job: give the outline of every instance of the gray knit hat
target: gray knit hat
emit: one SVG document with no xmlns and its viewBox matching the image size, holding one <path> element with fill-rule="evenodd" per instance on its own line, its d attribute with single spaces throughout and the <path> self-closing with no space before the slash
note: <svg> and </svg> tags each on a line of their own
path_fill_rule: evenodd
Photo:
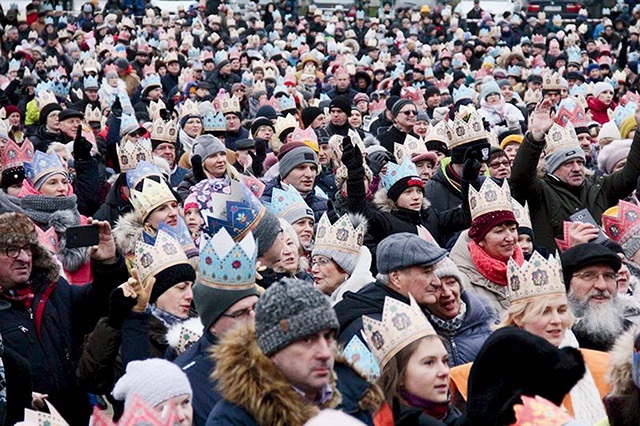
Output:
<svg viewBox="0 0 640 426">
<path fill-rule="evenodd" d="M 407 105 L 415 105 L 411 100 L 405 99 L 400 99 L 394 103 L 392 108 L 391 110 L 393 118 L 396 118 L 402 108 Z"/>
<path fill-rule="evenodd" d="M 546 167 L 548 173 L 552 173 L 556 171 L 562 164 L 570 160 L 577 159 L 581 159 L 586 162 L 586 157 L 584 152 L 580 146 L 577 143 L 571 146 L 560 147 L 549 154 L 545 157 Z"/>
<path fill-rule="evenodd" d="M 283 179 L 296 167 L 305 163 L 310 163 L 318 165 L 318 158 L 316 153 L 308 146 L 300 142 L 291 142 L 284 145 L 283 146 L 278 156 L 279 166 L 279 176 Z"/>
<path fill-rule="evenodd" d="M 257 304 L 255 312 L 255 323 L 257 343 L 264 354 L 270 356 L 301 338 L 312 335 L 326 329 L 339 330 L 339 325 L 336 314 L 329 301 L 328 297 L 310 283 L 297 279 L 285 278 L 272 284 L 260 298 Z"/>
<path fill-rule="evenodd" d="M 195 139 L 195 143 L 192 149 L 193 155 L 199 155 L 203 161 L 207 158 L 217 153 L 222 152 L 226 152 L 226 148 L 224 144 L 216 137 L 212 135 L 208 134 L 204 134 L 199 136 Z"/>
<path fill-rule="evenodd" d="M 237 302 L 249 296 L 260 296 L 255 286 L 248 289 L 233 289 L 231 285 L 229 289 L 216 288 L 203 284 L 196 279 L 193 289 L 193 299 L 196 310 L 205 329 L 209 329 L 229 308 Z"/>
<path fill-rule="evenodd" d="M 451 277 L 455 278 L 462 288 L 464 283 L 461 271 L 458 268 L 455 264 L 449 257 L 445 257 L 440 263 L 437 267 L 435 271 L 436 276 L 440 279 L 447 277 Z"/>
<path fill-rule="evenodd" d="M 140 395 L 144 401 L 154 407 L 172 398 L 184 395 L 192 396 L 192 390 L 188 378 L 180 367 L 166 360 L 158 358 L 152 358 L 142 361 L 132 361 L 127 364 L 126 374 L 119 379 L 112 392 L 115 399 L 125 402 L 125 407 L 131 402 L 134 394 Z"/>
<path fill-rule="evenodd" d="M 277 216 L 268 209 L 266 209 L 262 218 L 252 231 L 257 244 L 257 257 L 259 258 L 265 254 L 271 247 L 281 231 L 281 227 Z"/>
</svg>

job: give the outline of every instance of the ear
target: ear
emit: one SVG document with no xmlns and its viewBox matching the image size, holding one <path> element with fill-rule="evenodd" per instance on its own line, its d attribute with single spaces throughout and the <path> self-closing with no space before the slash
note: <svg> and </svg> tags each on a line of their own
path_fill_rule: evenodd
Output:
<svg viewBox="0 0 640 426">
<path fill-rule="evenodd" d="M 523 324 L 522 317 L 523 316 L 513 317 L 513 321 L 518 328 L 523 328 Z"/>
</svg>

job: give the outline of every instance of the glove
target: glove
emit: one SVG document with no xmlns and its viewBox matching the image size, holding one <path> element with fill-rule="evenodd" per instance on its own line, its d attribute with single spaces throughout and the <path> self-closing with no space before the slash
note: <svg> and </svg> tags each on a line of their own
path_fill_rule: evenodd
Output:
<svg viewBox="0 0 640 426">
<path fill-rule="evenodd" d="M 359 148 L 353 145 L 349 136 L 345 136 L 342 141 L 342 148 L 343 150 L 341 160 L 342 162 L 349 171 L 355 170 L 363 167 L 363 163 L 362 154 Z"/>
<path fill-rule="evenodd" d="M 206 173 L 205 173 L 203 168 L 201 156 L 196 154 L 191 159 L 191 160 L 193 175 L 197 182 L 199 182 L 207 179 Z"/>
<path fill-rule="evenodd" d="M 107 322 L 112 328 L 120 330 L 122 327 L 124 322 L 130 313 L 132 309 L 136 304 L 136 297 L 127 297 L 125 296 L 122 288 L 118 287 L 113 290 L 110 295 L 108 313 Z"/>
<path fill-rule="evenodd" d="M 479 153 L 473 148 L 468 148 L 465 153 L 463 162 L 463 166 L 462 179 L 467 182 L 473 182 L 477 180 L 478 176 L 480 170 L 482 165 L 479 159 Z"/>
<path fill-rule="evenodd" d="M 79 125 L 77 129 L 76 136 L 73 143 L 73 155 L 75 161 L 87 161 L 91 160 L 91 152 L 93 145 L 87 139 L 82 136 L 82 125 Z"/>
<path fill-rule="evenodd" d="M 123 111 L 122 105 L 120 101 L 120 97 L 116 95 L 116 98 L 114 102 L 111 107 L 111 113 L 117 118 L 121 118 Z"/>
<path fill-rule="evenodd" d="M 390 154 L 386 151 L 377 151 L 369 155 L 368 156 L 368 161 L 369 167 L 373 175 L 376 176 L 380 173 L 382 169 L 391 159 Z"/>
</svg>

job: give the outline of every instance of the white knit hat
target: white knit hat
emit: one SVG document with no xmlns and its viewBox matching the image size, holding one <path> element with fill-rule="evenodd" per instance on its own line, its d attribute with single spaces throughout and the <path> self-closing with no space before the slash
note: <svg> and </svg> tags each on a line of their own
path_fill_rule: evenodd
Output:
<svg viewBox="0 0 640 426">
<path fill-rule="evenodd" d="M 605 138 L 611 138 L 615 140 L 622 139 L 620 131 L 617 126 L 613 120 L 603 124 L 600 131 L 597 137 L 598 142 Z"/>
<path fill-rule="evenodd" d="M 452 277 L 456 279 L 462 288 L 464 288 L 465 279 L 463 281 L 462 273 L 455 264 L 449 257 L 445 257 L 438 265 L 435 271 L 436 276 L 440 279 L 447 277 Z"/>
</svg>

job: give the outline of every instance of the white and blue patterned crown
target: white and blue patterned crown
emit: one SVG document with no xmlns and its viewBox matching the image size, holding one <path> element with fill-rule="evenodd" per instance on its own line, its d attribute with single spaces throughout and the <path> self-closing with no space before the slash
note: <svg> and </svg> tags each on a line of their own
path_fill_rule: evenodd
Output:
<svg viewBox="0 0 640 426">
<path fill-rule="evenodd" d="M 163 231 L 178 241 L 188 258 L 191 258 L 198 255 L 198 250 L 185 221 L 182 216 L 178 216 L 177 220 L 177 224 L 175 227 L 170 225 L 165 222 L 159 222 L 157 229 L 158 232 Z M 146 233 L 143 233 L 143 239 L 148 244 L 153 244 L 156 238 Z"/>
<path fill-rule="evenodd" d="M 584 84 L 582 85 L 574 84 L 571 88 L 569 92 L 571 96 L 576 96 L 581 95 L 585 97 L 587 96 L 587 88 Z"/>
<path fill-rule="evenodd" d="M 572 63 L 579 64 L 581 63 L 581 52 L 579 47 L 574 45 L 568 48 L 567 47 L 568 59 L 568 63 Z"/>
<path fill-rule="evenodd" d="M 295 100 L 292 96 L 288 96 L 284 95 L 286 96 L 281 96 L 278 101 L 279 101 L 279 106 L 281 111 L 296 109 L 296 105 Z"/>
<path fill-rule="evenodd" d="M 192 59 L 197 58 L 200 56 L 201 52 L 200 48 L 192 47 L 188 50 L 187 57 L 188 55 L 188 59 Z"/>
<path fill-rule="evenodd" d="M 154 87 L 162 87 L 160 75 L 153 73 L 145 76 L 145 77 L 142 81 L 142 89 L 143 91 L 149 88 Z"/>
<path fill-rule="evenodd" d="M 474 90 L 467 86 L 463 84 L 458 88 L 454 88 L 452 96 L 454 103 L 462 99 L 470 99 L 475 101 L 477 94 Z"/>
<path fill-rule="evenodd" d="M 216 113 L 212 112 L 208 112 L 204 117 L 203 122 L 203 126 L 205 131 L 226 131 L 226 119 L 223 113 L 221 112 Z"/>
<path fill-rule="evenodd" d="M 222 50 L 218 50 L 215 54 L 214 57 L 214 61 L 217 65 L 218 64 L 228 59 L 228 55 L 226 51 Z"/>
<path fill-rule="evenodd" d="M 292 213 L 301 209 L 306 210 L 310 208 L 300 194 L 293 185 L 288 185 L 288 189 L 284 190 L 276 187 L 273 188 L 271 202 L 265 202 L 266 207 L 276 215 L 285 219 Z M 311 216 L 313 217 L 313 212 L 311 212 Z"/>
<path fill-rule="evenodd" d="M 51 90 L 51 82 L 49 81 L 43 82 L 45 81 L 42 81 L 37 84 L 35 91 L 36 96 L 39 96 L 40 94 L 48 91 L 49 93 Z"/>
<path fill-rule="evenodd" d="M 507 67 L 507 74 L 508 76 L 521 77 L 522 68 L 520 66 L 516 65 L 512 65 Z"/>
<path fill-rule="evenodd" d="M 410 157 L 404 157 L 400 165 L 391 162 L 387 163 L 387 169 L 386 173 L 382 177 L 382 184 L 384 188 L 389 189 L 397 182 L 402 179 L 406 177 L 419 177 L 415 164 L 412 162 Z"/>
<path fill-rule="evenodd" d="M 9 63 L 9 67 L 8 70 L 9 72 L 13 71 L 17 71 L 20 69 L 21 65 L 20 61 L 15 59 L 11 59 Z"/>
<path fill-rule="evenodd" d="M 220 289 L 235 290 L 249 289 L 255 286 L 257 250 L 253 235 L 250 231 L 237 244 L 225 228 L 221 228 L 212 238 L 201 238 L 198 277 L 199 282 L 207 286 Z"/>
<path fill-rule="evenodd" d="M 619 104 L 614 111 L 613 119 L 617 127 L 621 128 L 622 124 L 626 119 L 635 115 L 636 110 L 638 106 L 635 102 L 630 102 L 623 106 Z"/>
<path fill-rule="evenodd" d="M 151 176 L 158 176 L 162 178 L 162 173 L 158 167 L 154 164 L 144 160 L 139 162 L 134 169 L 126 170 L 126 180 L 128 188 L 134 188 L 140 181 L 146 177 Z"/>
<path fill-rule="evenodd" d="M 342 352 L 342 354 L 350 365 L 357 371 L 364 375 L 367 380 L 371 383 L 375 382 L 381 373 L 380 368 L 374 355 L 362 341 L 358 336 L 354 335 Z"/>
<path fill-rule="evenodd" d="M 604 82 L 611 84 L 614 90 L 618 88 L 619 87 L 619 83 L 617 79 L 615 78 L 605 77 Z"/>
<path fill-rule="evenodd" d="M 60 172 L 65 174 L 67 173 L 60 160 L 57 154 L 54 152 L 47 154 L 40 151 L 36 151 L 31 162 L 24 162 L 25 177 L 33 184 L 45 175 L 52 172 Z"/>
<path fill-rule="evenodd" d="M 97 77 L 91 76 L 85 76 L 83 80 L 83 86 L 85 90 L 89 88 L 98 88 L 99 86 L 98 80 Z"/>
<path fill-rule="evenodd" d="M 140 128 L 140 125 L 135 115 L 133 114 L 122 114 L 120 129 L 120 135 L 123 136 L 134 131 Z"/>
<path fill-rule="evenodd" d="M 61 81 L 59 80 L 55 80 L 57 81 L 53 81 L 51 85 L 51 89 L 54 93 L 57 96 L 64 99 L 68 96 L 70 89 L 70 85 L 66 82 Z"/>
</svg>

